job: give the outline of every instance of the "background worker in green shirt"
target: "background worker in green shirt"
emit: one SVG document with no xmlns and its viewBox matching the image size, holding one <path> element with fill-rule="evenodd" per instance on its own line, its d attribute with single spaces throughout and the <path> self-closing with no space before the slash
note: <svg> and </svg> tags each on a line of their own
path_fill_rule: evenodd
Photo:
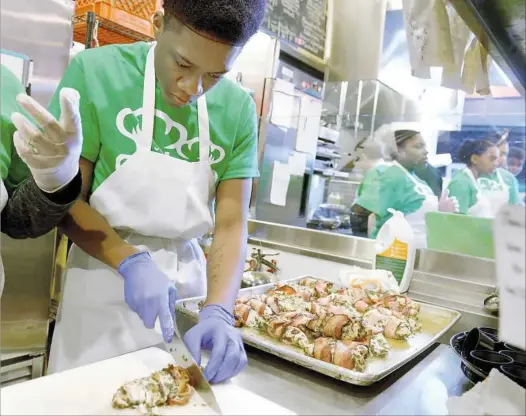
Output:
<svg viewBox="0 0 526 416">
<path fill-rule="evenodd" d="M 526 153 L 524 149 L 519 147 L 511 147 L 509 150 L 507 163 L 509 171 L 516 177 L 521 173 L 524 167 L 524 163 L 526 158 Z"/>
<path fill-rule="evenodd" d="M 517 180 L 519 184 L 519 191 L 521 202 L 524 205 L 525 180 L 523 172 L 525 159 L 526 159 L 526 153 L 523 147 L 512 146 L 509 151 L 507 163 L 509 172 L 513 174 Z"/>
<path fill-rule="evenodd" d="M 220 382 L 237 374 L 245 367 L 247 360 L 240 334 L 234 327 L 233 306 L 240 287 L 247 242 L 247 220 L 252 178 L 257 177 L 257 122 L 254 101 L 244 89 L 223 77 L 231 68 L 246 42 L 257 32 L 265 11 L 265 0 L 164 0 L 164 12 L 158 11 L 153 18 L 156 42 L 114 45 L 87 50 L 75 56 L 59 85 L 79 90 L 84 142 L 80 163 L 83 176 L 83 200 L 73 205 L 63 225 L 63 231 L 74 243 L 68 257 L 61 313 L 57 321 L 51 347 L 49 372 L 57 372 L 158 344 L 163 340 L 153 329 L 158 324 L 167 343 L 174 337 L 175 299 L 207 294 L 205 305 L 200 312 L 199 323 L 185 334 L 184 340 L 195 359 L 200 362 L 202 348 L 212 350 L 204 375 L 212 382 Z M 214 237 L 207 263 L 196 239 L 214 228 Z M 49 106 L 53 115 L 59 112 L 56 95 Z"/>
<path fill-rule="evenodd" d="M 415 167 L 427 162 L 427 151 L 425 142 L 419 132 L 408 130 L 399 130 L 394 132 L 394 141 L 397 149 L 393 152 L 393 162 L 383 165 L 377 165 L 374 169 L 378 169 L 378 174 L 375 180 L 366 187 L 363 187 L 361 193 L 352 208 L 353 212 L 365 214 L 375 213 L 375 221 L 374 228 L 371 233 L 371 237 L 375 239 L 380 227 L 392 216 L 388 211 L 389 208 L 402 212 L 412 227 L 415 234 L 415 240 L 418 247 L 424 247 L 426 243 L 425 226 L 425 213 L 430 211 L 457 212 L 456 200 L 443 194 L 440 199 L 435 195 L 429 185 L 413 173 Z"/>
<path fill-rule="evenodd" d="M 516 205 L 520 204 L 519 185 L 517 180 L 513 174 L 507 170 L 507 159 L 509 151 L 508 137 L 509 131 L 505 131 L 503 135 L 496 133 L 487 138 L 499 149 L 498 165 L 494 172 L 488 175 L 483 173 L 477 180 L 479 186 L 481 191 L 488 200 L 491 207 L 491 216 L 494 217 L 504 205 L 508 204 Z"/>
<path fill-rule="evenodd" d="M 41 114 L 48 119 L 47 127 L 52 126 L 58 130 L 74 132 L 81 129 L 80 123 L 69 124 L 66 119 L 56 120 L 25 93 L 25 89 L 16 76 L 6 67 L 0 64 L 0 193 L 1 231 L 13 238 L 35 238 L 52 230 L 60 221 L 80 194 L 81 188 L 81 179 L 78 160 L 80 153 L 82 136 L 74 134 L 65 134 L 66 141 L 41 140 L 33 134 L 37 128 L 22 115 L 25 109 L 28 113 L 38 107 Z M 62 111 L 66 113 L 78 111 L 78 97 L 75 91 L 64 89 L 61 93 Z M 0 258 L 0 296 L 4 285 L 4 269 Z M 16 129 L 22 130 L 27 134 L 21 135 Z"/>
<path fill-rule="evenodd" d="M 450 195 L 457 198 L 459 205 L 459 213 L 488 218 L 492 216 L 492 209 L 491 202 L 486 193 L 482 192 L 478 179 L 483 175 L 493 175 L 499 163 L 499 151 L 495 144 L 491 141 L 486 139 L 468 139 L 463 142 L 459 152 L 459 160 L 468 166 L 456 174 L 451 181 L 448 187 Z"/>
</svg>

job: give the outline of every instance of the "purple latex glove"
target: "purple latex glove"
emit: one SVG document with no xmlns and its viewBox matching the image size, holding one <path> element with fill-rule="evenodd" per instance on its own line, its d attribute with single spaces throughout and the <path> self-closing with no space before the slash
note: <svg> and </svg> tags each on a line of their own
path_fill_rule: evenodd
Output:
<svg viewBox="0 0 526 416">
<path fill-rule="evenodd" d="M 234 316 L 221 306 L 214 304 L 204 306 L 199 315 L 199 323 L 189 330 L 184 337 L 184 342 L 199 366 L 201 361 L 201 350 L 211 350 L 210 359 L 204 371 L 204 375 L 210 383 L 218 383 L 233 377 L 242 371 L 248 362 L 240 332 L 233 326 L 234 322 Z"/>
<path fill-rule="evenodd" d="M 124 290 L 125 300 L 131 310 L 137 313 L 143 322 L 146 328 L 154 328 L 155 322 L 158 316 L 163 336 L 165 342 L 171 342 L 174 334 L 175 307 L 176 297 L 176 289 L 172 281 L 157 267 L 149 253 L 145 252 L 141 252 L 130 256 L 123 261 L 119 266 L 117 270 L 124 278 Z"/>
</svg>

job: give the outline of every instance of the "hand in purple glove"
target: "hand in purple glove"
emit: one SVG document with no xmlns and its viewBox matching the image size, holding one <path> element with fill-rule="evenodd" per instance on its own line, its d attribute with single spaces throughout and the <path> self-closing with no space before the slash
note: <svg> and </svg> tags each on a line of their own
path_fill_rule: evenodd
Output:
<svg viewBox="0 0 526 416">
<path fill-rule="evenodd" d="M 143 322 L 146 328 L 154 328 L 155 322 L 158 316 L 163 336 L 165 342 L 171 342 L 174 334 L 175 307 L 176 297 L 176 289 L 172 281 L 161 271 L 157 267 L 149 253 L 141 252 L 130 256 L 123 261 L 119 266 L 117 270 L 124 278 L 124 290 L 125 300 L 131 310 L 137 313 Z"/>
<path fill-rule="evenodd" d="M 212 304 L 207 306 L 201 310 L 199 317 L 199 323 L 186 333 L 184 341 L 189 351 L 199 366 L 201 361 L 201 350 L 211 350 L 210 359 L 204 371 L 205 377 L 212 383 L 218 383 L 233 377 L 242 371 L 245 367 L 247 363 L 247 358 L 240 333 L 234 326 L 234 317 L 225 309 L 219 305 Z"/>
</svg>

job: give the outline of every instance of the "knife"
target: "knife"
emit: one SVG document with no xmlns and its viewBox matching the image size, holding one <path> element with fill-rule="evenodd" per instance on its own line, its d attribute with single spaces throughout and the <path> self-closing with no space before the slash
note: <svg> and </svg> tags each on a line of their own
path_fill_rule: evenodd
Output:
<svg viewBox="0 0 526 416">
<path fill-rule="evenodd" d="M 199 367 L 185 345 L 179 331 L 177 323 L 175 323 L 175 332 L 171 343 L 164 342 L 166 350 L 171 354 L 176 364 L 187 370 L 193 382 L 195 390 L 203 399 L 208 406 L 215 412 L 220 415 L 222 414 L 221 410 L 218 404 L 210 385 Z"/>
</svg>

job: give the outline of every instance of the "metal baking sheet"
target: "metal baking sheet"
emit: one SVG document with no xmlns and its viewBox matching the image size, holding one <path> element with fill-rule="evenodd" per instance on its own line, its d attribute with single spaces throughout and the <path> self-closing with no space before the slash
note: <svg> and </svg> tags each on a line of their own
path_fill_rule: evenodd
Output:
<svg viewBox="0 0 526 416">
<path fill-rule="evenodd" d="M 263 351 L 277 356 L 301 366 L 352 384 L 365 386 L 377 382 L 420 354 L 430 347 L 458 321 L 461 314 L 457 311 L 420 302 L 421 306 L 419 317 L 422 325 L 422 330 L 405 341 L 387 339 L 391 347 L 388 357 L 384 358 L 367 358 L 367 366 L 364 372 L 359 372 L 347 369 L 306 356 L 299 348 L 284 344 L 265 335 L 252 328 L 240 328 L 245 343 Z M 205 297 L 197 297 L 177 301 L 177 313 L 183 313 L 196 321 L 200 302 L 204 301 Z M 251 288 L 241 289 L 238 297 L 253 294 L 261 294 L 274 287 L 274 283 Z M 327 280 L 314 276 L 303 276 L 296 278 L 282 281 L 278 283 L 294 283 L 306 277 L 322 280 Z M 333 287 L 342 288 L 345 287 L 335 283 Z"/>
</svg>

